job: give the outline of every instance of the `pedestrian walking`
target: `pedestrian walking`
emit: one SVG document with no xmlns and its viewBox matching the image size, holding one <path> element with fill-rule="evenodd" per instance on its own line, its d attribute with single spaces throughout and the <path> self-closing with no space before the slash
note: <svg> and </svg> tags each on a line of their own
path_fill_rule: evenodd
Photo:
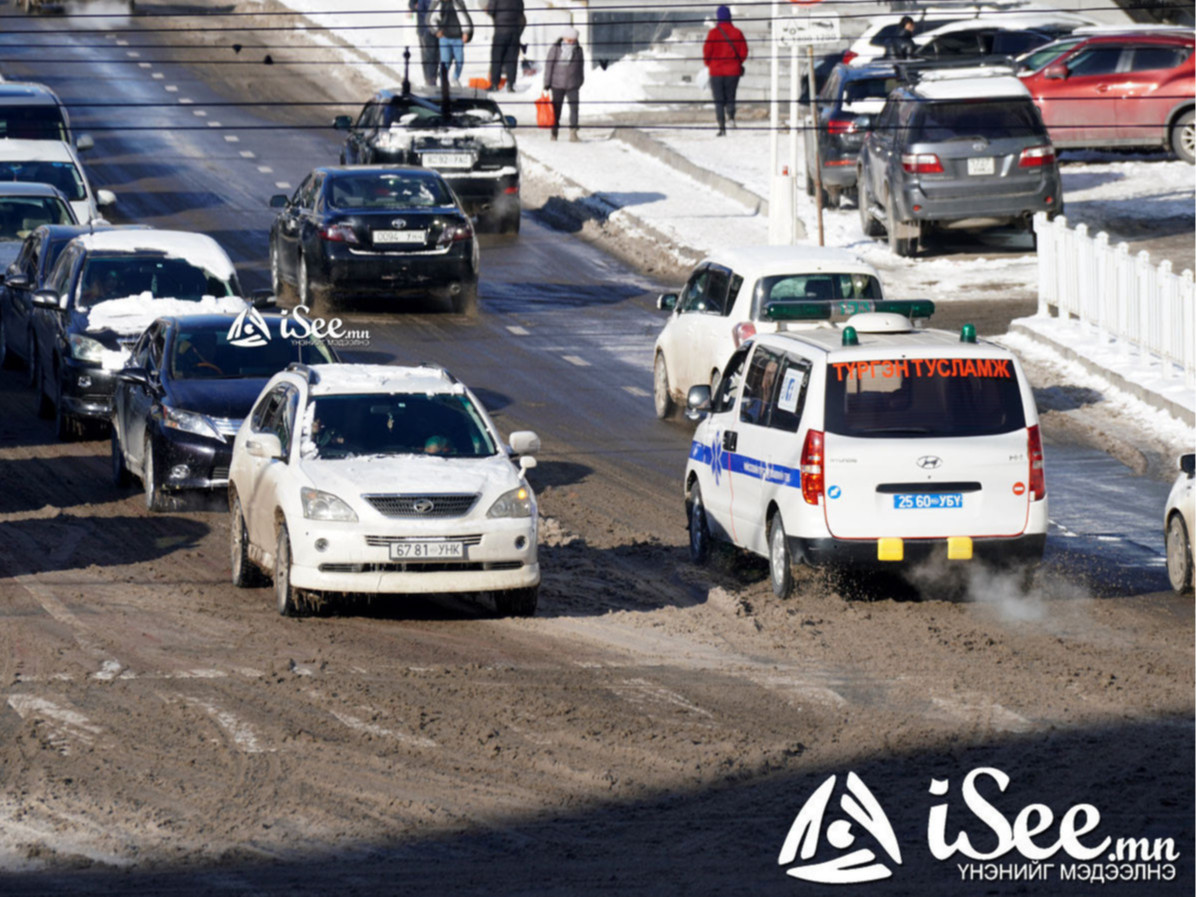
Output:
<svg viewBox="0 0 1196 897">
<path fill-rule="evenodd" d="M 439 58 L 439 41 L 432 29 L 429 20 L 432 10 L 433 0 L 409 0 L 409 9 L 416 13 L 416 31 L 421 53 L 421 65 L 426 86 L 435 86 L 438 80 Z"/>
<path fill-rule="evenodd" d="M 557 140 L 564 101 L 568 100 L 570 111 L 570 141 L 579 142 L 578 107 L 579 91 L 584 81 L 584 52 L 578 41 L 579 34 L 576 28 L 567 27 L 548 52 L 545 68 L 544 88 L 551 91 L 554 117 L 551 135 L 552 140 Z"/>
<path fill-rule="evenodd" d="M 490 90 L 498 90 L 502 76 L 506 76 L 506 90 L 514 93 L 517 66 L 520 49 L 520 39 L 526 23 L 523 0 L 490 0 L 484 11 L 493 18 L 494 32 L 491 49 L 490 79 Z"/>
<path fill-rule="evenodd" d="M 463 0 L 436 0 L 437 4 L 431 19 L 431 26 L 434 30 L 439 42 L 439 64 L 444 66 L 447 78 L 450 64 L 455 66 L 450 78 L 454 86 L 461 87 L 460 77 L 464 62 L 464 45 L 472 39 L 474 31 L 472 20 Z"/>
<path fill-rule="evenodd" d="M 736 96 L 739 80 L 744 72 L 744 63 L 748 55 L 747 43 L 742 32 L 732 24 L 731 10 L 723 4 L 716 9 L 717 24 L 708 32 L 703 49 L 703 58 L 709 72 L 718 128 L 718 136 L 725 136 L 727 118 L 735 128 Z"/>
</svg>

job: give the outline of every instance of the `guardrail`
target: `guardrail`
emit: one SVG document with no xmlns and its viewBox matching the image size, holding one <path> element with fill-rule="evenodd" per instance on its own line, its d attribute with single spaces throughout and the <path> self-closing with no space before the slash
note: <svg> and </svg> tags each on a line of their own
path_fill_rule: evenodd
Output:
<svg viewBox="0 0 1196 897">
<path fill-rule="evenodd" d="M 1169 261 L 1153 264 L 1147 251 L 1131 254 L 1126 242 L 1110 245 L 1109 235 L 1102 231 L 1091 237 L 1084 223 L 1069 229 L 1065 215 L 1049 221 L 1043 212 L 1035 214 L 1034 225 L 1037 241 L 1039 315 L 1050 315 L 1049 307 L 1054 306 L 1059 317 L 1074 317 L 1104 336 L 1116 340 L 1124 352 L 1136 351 L 1146 363 L 1149 355 L 1159 361 L 1165 380 L 1182 374 L 1187 386 L 1196 385 L 1196 287 L 1191 269 L 1175 274 Z"/>
</svg>

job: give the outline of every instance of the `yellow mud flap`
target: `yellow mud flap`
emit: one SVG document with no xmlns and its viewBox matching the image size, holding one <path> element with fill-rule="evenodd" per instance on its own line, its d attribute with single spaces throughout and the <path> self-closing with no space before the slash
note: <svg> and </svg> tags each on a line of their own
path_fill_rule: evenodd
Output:
<svg viewBox="0 0 1196 897">
<path fill-rule="evenodd" d="M 948 538 L 948 560 L 971 560 L 973 556 L 973 543 L 971 537 L 961 536 L 953 536 Z"/>
<path fill-rule="evenodd" d="M 903 539 L 895 537 L 878 538 L 877 547 L 877 556 L 879 561 L 902 561 L 904 557 L 903 544 Z"/>
</svg>

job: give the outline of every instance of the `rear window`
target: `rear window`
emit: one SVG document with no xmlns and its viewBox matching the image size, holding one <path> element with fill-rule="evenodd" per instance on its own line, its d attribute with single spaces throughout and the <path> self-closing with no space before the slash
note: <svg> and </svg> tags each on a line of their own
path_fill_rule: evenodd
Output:
<svg viewBox="0 0 1196 897">
<path fill-rule="evenodd" d="M 785 300 L 790 301 L 829 301 L 863 299 L 883 299 L 881 286 L 876 277 L 862 273 L 816 273 L 810 274 L 779 275 L 762 278 L 758 281 L 753 299 L 757 316 L 762 313 L 768 302 Z"/>
<path fill-rule="evenodd" d="M 1025 428 L 1026 422 L 1017 375 L 1011 359 L 927 359 L 905 358 L 828 364 L 825 421 L 826 431 L 846 436 L 866 438 L 910 437 L 964 437 L 1002 434 Z"/>
<path fill-rule="evenodd" d="M 974 139 L 980 137 L 990 140 L 1044 135 L 1044 129 L 1032 103 L 1028 98 L 996 101 L 975 100 L 926 103 L 920 107 L 914 120 L 910 138 L 910 143 L 933 143 Z"/>
<path fill-rule="evenodd" d="M 61 200 L 56 197 L 10 197 L 0 197 L 0 241 L 24 240 L 36 228 L 43 225 L 59 224 L 68 225 L 76 223 L 69 207 Z"/>
<path fill-rule="evenodd" d="M 1130 70 L 1135 71 L 1164 70 L 1179 66 L 1191 52 L 1189 48 L 1177 47 L 1153 46 L 1155 47 L 1138 47 L 1133 50 Z"/>
<path fill-rule="evenodd" d="M 330 208 L 341 210 L 376 210 L 381 211 L 430 208 L 455 205 L 444 182 L 436 175 L 363 172 L 339 173 L 327 180 L 325 188 L 325 200 Z"/>
<path fill-rule="evenodd" d="M 66 128 L 61 111 L 57 105 L 38 105 L 0 106 L 0 138 L 7 139 L 57 140 L 65 141 L 67 137 Z"/>
<path fill-rule="evenodd" d="M 888 96 L 901 82 L 896 76 L 877 78 L 858 78 L 847 82 L 844 88 L 842 102 L 847 105 L 864 100 L 885 100 Z"/>
<path fill-rule="evenodd" d="M 72 162 L 26 161 L 0 161 L 0 181 L 35 183 L 44 183 L 55 187 L 64 194 L 69 201 L 80 201 L 88 199 L 82 178 L 78 170 Z"/>
<path fill-rule="evenodd" d="M 869 40 L 872 46 L 885 48 L 891 40 L 900 36 L 902 30 L 899 22 L 884 26 Z M 915 21 L 914 33 L 915 35 L 953 23 L 959 20 L 949 19 L 934 19 L 927 21 Z"/>
</svg>

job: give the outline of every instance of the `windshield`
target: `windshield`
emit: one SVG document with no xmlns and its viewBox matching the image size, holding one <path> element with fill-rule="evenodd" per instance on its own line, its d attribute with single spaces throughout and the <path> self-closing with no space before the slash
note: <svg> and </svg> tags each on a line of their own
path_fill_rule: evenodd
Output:
<svg viewBox="0 0 1196 897">
<path fill-rule="evenodd" d="M 386 394 L 319 396 L 308 411 L 309 426 L 305 438 L 305 454 L 310 447 L 319 458 L 404 454 L 478 458 L 496 454 L 495 444 L 479 412 L 467 396 L 452 394 Z"/>
<path fill-rule="evenodd" d="M 174 338 L 170 360 L 170 375 L 177 380 L 268 378 L 283 370 L 292 362 L 311 364 L 332 363 L 334 359 L 323 342 L 314 337 L 299 339 L 284 338 L 280 335 L 277 322 L 268 325 L 271 337 L 264 345 L 238 346 L 229 343 L 229 330 L 225 328 L 194 330 L 182 326 Z"/>
<path fill-rule="evenodd" d="M 769 302 L 782 300 L 823 301 L 862 299 L 884 299 L 879 279 L 867 274 L 857 273 L 816 273 L 808 274 L 780 275 L 762 278 L 758 282 L 752 299 L 758 317 Z"/>
<path fill-rule="evenodd" d="M 6 106 L 0 105 L 0 138 L 14 139 L 55 140 L 66 141 L 68 137 L 61 111 L 57 105 L 32 105 Z"/>
<path fill-rule="evenodd" d="M 236 295 L 230 283 L 182 259 L 141 255 L 90 255 L 85 262 L 80 278 L 79 308 L 87 308 L 104 301 L 149 293 L 154 298 L 173 298 L 186 301 L 199 301 L 206 295 L 219 298 Z"/>
<path fill-rule="evenodd" d="M 61 200 L 56 197 L 0 197 L 0 241 L 24 240 L 34 229 L 42 225 L 59 224 L 71 225 L 75 223 L 69 207 Z"/>
<path fill-rule="evenodd" d="M 864 100 L 885 100 L 895 87 L 901 83 L 899 79 L 895 76 L 872 78 L 859 78 L 847 82 L 843 95 L 843 104 L 847 105 Z"/>
<path fill-rule="evenodd" d="M 441 102 L 430 98 L 410 97 L 393 100 L 384 110 L 383 125 L 388 126 L 394 124 L 414 128 L 422 128 L 438 126 L 444 123 Z M 450 122 L 464 127 L 501 123 L 501 112 L 493 101 L 481 99 L 453 98 L 450 102 Z"/>
<path fill-rule="evenodd" d="M 983 436 L 1011 432 L 1025 427 L 1024 411 L 1016 372 L 1010 359 L 900 359 L 831 363 L 827 369 L 825 423 L 827 431 L 851 437 L 877 438 L 898 435 L 920 437 L 950 437 Z"/>
<path fill-rule="evenodd" d="M 83 180 L 78 170 L 72 162 L 28 162 L 5 161 L 0 163 L 0 181 L 39 183 L 44 183 L 55 187 L 63 193 L 69 201 L 82 201 L 88 199 Z"/>
<path fill-rule="evenodd" d="M 325 190 L 326 201 L 330 208 L 341 210 L 399 210 L 442 207 L 454 204 L 447 187 L 441 179 L 433 175 L 360 172 L 362 173 L 339 174 L 329 180 Z"/>
<path fill-rule="evenodd" d="M 1036 50 L 1021 57 L 1018 61 L 1020 72 L 1035 72 L 1049 63 L 1081 42 L 1079 39 L 1056 42 Z"/>
<path fill-rule="evenodd" d="M 918 110 L 909 143 L 935 143 L 956 140 L 1019 138 L 1044 135 L 1044 129 L 1029 98 L 1003 101 L 983 100 L 927 103 Z"/>
</svg>

